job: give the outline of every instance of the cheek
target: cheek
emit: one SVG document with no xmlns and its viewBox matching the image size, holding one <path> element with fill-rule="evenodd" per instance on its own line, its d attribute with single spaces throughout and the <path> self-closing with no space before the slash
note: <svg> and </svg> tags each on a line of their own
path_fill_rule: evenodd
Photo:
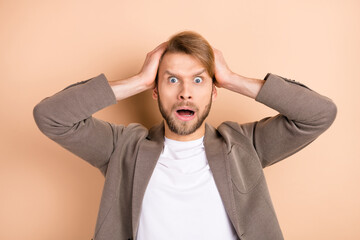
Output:
<svg viewBox="0 0 360 240">
<path fill-rule="evenodd" d="M 201 89 L 200 88 L 197 92 L 197 96 L 198 94 L 199 100 L 200 100 L 204 102 L 208 102 L 211 98 L 212 92 L 212 88 L 208 87 L 205 88 Z"/>
<path fill-rule="evenodd" d="M 160 90 L 159 88 L 158 97 L 159 95 L 158 102 L 160 98 L 160 100 L 162 105 L 164 109 L 169 110 L 173 107 L 172 106 L 176 101 L 176 94 L 171 91 L 170 91 L 167 89 L 161 88 Z"/>
<path fill-rule="evenodd" d="M 170 87 L 164 84 L 163 84 L 159 86 L 159 88 L 158 93 L 162 99 L 166 99 L 170 100 L 171 99 L 176 98 L 178 89 L 174 86 L 172 86 Z"/>
<path fill-rule="evenodd" d="M 177 96 L 176 95 L 175 92 L 170 90 L 171 89 L 166 89 L 162 88 L 164 89 L 158 90 L 160 91 L 159 94 L 160 98 L 164 101 L 167 100 L 165 101 L 169 101 L 173 98 Z"/>
</svg>

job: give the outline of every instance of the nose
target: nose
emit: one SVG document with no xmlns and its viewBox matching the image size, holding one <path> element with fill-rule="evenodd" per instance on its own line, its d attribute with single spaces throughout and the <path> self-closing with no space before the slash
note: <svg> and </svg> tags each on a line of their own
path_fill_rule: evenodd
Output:
<svg viewBox="0 0 360 240">
<path fill-rule="evenodd" d="M 190 87 L 188 83 L 183 83 L 181 89 L 179 93 L 179 99 L 182 100 L 188 100 L 192 99 L 192 94 L 191 85 Z"/>
</svg>

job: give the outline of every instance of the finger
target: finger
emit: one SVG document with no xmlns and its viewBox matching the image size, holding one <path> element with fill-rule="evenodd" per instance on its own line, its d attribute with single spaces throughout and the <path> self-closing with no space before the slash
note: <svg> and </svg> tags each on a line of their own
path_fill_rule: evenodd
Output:
<svg viewBox="0 0 360 240">
<path fill-rule="evenodd" d="M 153 53 L 158 52 L 163 52 L 166 48 L 168 44 L 167 40 L 166 42 L 164 42 L 157 46 L 152 52 L 155 52 Z"/>
<path fill-rule="evenodd" d="M 211 46 L 213 50 L 215 56 L 216 55 L 221 53 L 221 51 L 220 50 L 212 46 Z"/>
</svg>

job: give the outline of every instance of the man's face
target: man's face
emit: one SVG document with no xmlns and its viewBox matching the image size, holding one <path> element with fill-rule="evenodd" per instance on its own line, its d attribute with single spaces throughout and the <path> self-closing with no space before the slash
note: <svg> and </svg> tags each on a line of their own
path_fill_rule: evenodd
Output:
<svg viewBox="0 0 360 240">
<path fill-rule="evenodd" d="M 203 122 L 207 116 L 210 110 L 212 101 L 216 98 L 216 89 L 204 66 L 194 57 L 190 55 L 182 53 L 166 53 L 163 57 L 159 67 L 157 88 L 154 89 L 153 96 L 158 102 L 160 111 L 166 122 L 165 135 L 180 136 L 188 136 L 192 135 L 195 139 L 204 135 L 205 127 Z M 168 135 L 166 130 L 172 131 Z"/>
</svg>

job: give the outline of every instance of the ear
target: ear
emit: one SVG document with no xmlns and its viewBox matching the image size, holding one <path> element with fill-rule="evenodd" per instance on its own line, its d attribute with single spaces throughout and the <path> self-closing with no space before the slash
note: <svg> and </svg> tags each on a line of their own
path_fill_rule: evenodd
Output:
<svg viewBox="0 0 360 240">
<path fill-rule="evenodd" d="M 212 86 L 212 101 L 216 101 L 215 100 L 217 97 L 217 89 L 214 83 Z"/>
<path fill-rule="evenodd" d="M 156 85 L 153 89 L 152 96 L 153 99 L 156 100 L 158 99 L 158 89 Z"/>
</svg>

